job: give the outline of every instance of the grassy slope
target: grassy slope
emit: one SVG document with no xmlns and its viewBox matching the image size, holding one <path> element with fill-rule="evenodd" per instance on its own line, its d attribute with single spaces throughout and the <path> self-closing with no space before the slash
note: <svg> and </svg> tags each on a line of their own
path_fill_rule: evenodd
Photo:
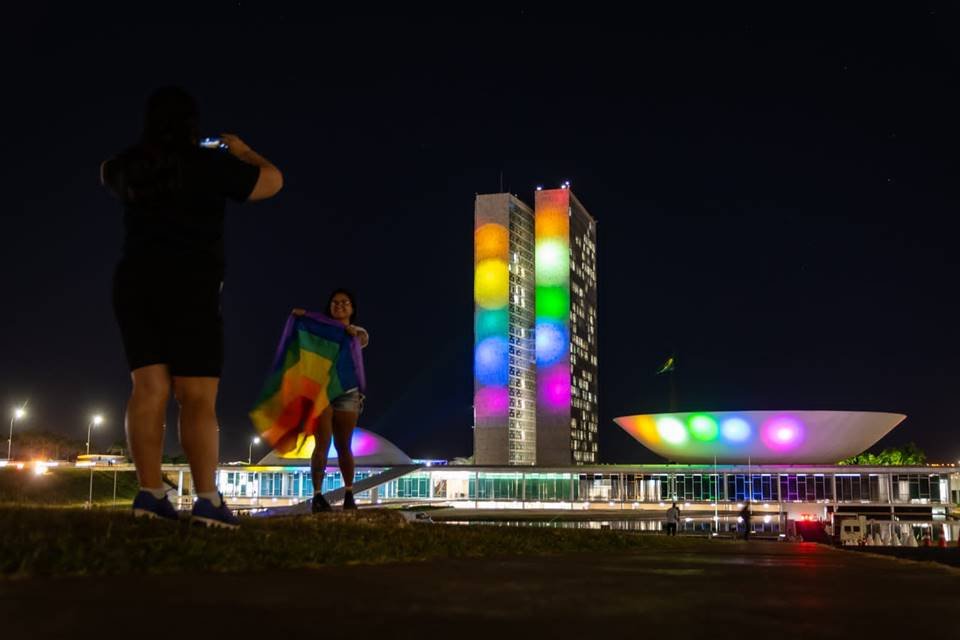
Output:
<svg viewBox="0 0 960 640">
<path fill-rule="evenodd" d="M 171 573 L 205 571 L 229 572 L 308 568 L 330 564 L 387 562 L 470 556 L 493 557 L 497 556 L 628 551 L 652 547 L 678 551 L 698 548 L 705 544 L 732 544 L 699 539 L 644 536 L 617 532 L 407 523 L 396 511 L 363 509 L 359 512 L 271 519 L 246 519 L 239 531 L 203 529 L 183 523 L 135 520 L 127 514 L 103 510 L 5 508 L 0 510 L 0 576 L 100 575 L 139 573 Z"/>
<path fill-rule="evenodd" d="M 89 496 L 90 469 L 66 468 L 54 468 L 42 476 L 36 476 L 31 468 L 19 470 L 13 467 L 0 468 L 0 505 L 39 506 L 76 506 L 85 504 Z M 93 500 L 95 504 L 106 506 L 113 504 L 114 471 L 106 469 L 93 471 Z M 138 489 L 135 473 L 131 471 L 117 472 L 117 500 L 122 506 L 128 507 Z"/>
</svg>

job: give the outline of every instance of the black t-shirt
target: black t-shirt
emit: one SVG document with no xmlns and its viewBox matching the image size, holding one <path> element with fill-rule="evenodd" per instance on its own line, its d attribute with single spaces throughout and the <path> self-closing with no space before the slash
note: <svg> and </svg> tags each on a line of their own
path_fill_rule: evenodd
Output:
<svg viewBox="0 0 960 640">
<path fill-rule="evenodd" d="M 198 272 L 222 276 L 224 268 L 224 219 L 226 198 L 244 202 L 253 190 L 259 176 L 259 168 L 243 162 L 225 151 L 191 148 L 174 153 L 150 153 L 140 147 L 133 147 L 106 162 L 103 168 L 104 184 L 123 201 L 125 235 L 121 265 L 136 270 L 155 272 L 181 271 Z"/>
</svg>

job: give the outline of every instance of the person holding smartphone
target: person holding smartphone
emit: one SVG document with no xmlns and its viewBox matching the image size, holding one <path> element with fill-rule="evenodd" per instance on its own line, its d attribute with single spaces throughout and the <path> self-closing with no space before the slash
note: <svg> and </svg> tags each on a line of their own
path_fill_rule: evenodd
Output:
<svg viewBox="0 0 960 640">
<path fill-rule="evenodd" d="M 182 88 L 166 87 L 153 92 L 147 103 L 142 134 L 138 142 L 101 165 L 101 181 L 123 204 L 124 246 L 113 279 L 113 304 L 133 384 L 126 411 L 126 433 L 141 489 L 133 503 L 134 516 L 177 519 L 179 515 L 166 496 L 161 470 L 166 410 L 172 392 L 179 406 L 179 437 L 190 464 L 197 497 L 191 516 L 194 522 L 211 526 L 236 527 L 239 523 L 217 490 L 215 477 L 219 456 L 219 437 L 215 406 L 223 359 L 223 329 L 220 300 L 224 276 L 224 220 L 226 199 L 240 202 L 264 200 L 275 195 L 283 185 L 282 173 L 234 134 L 222 134 L 216 149 L 200 147 L 197 102 Z"/>
</svg>

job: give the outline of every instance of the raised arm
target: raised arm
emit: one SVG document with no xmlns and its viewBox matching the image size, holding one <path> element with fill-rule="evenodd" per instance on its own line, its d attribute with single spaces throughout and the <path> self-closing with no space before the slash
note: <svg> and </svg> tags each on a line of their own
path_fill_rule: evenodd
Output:
<svg viewBox="0 0 960 640">
<path fill-rule="evenodd" d="M 221 135 L 221 140 L 227 144 L 229 153 L 245 163 L 258 167 L 260 171 L 257 181 L 247 200 L 252 201 L 264 200 L 273 196 L 280 191 L 283 185 L 283 175 L 271 162 L 254 151 L 236 135 L 226 133 Z"/>
</svg>

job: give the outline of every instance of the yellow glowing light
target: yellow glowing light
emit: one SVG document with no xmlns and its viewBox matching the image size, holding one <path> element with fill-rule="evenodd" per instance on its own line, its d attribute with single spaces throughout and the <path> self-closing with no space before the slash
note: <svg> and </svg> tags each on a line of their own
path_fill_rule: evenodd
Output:
<svg viewBox="0 0 960 640">
<path fill-rule="evenodd" d="M 487 309 L 498 309 L 506 306 L 508 302 L 509 290 L 509 275 L 507 263 L 502 260 L 490 259 L 481 261 L 477 266 L 475 273 L 475 299 L 478 305 Z"/>
<path fill-rule="evenodd" d="M 480 226 L 475 232 L 475 261 L 478 262 L 485 260 L 494 259 L 506 260 L 508 258 L 509 238 L 509 232 L 504 226 L 497 224 L 490 223 Z"/>
</svg>

